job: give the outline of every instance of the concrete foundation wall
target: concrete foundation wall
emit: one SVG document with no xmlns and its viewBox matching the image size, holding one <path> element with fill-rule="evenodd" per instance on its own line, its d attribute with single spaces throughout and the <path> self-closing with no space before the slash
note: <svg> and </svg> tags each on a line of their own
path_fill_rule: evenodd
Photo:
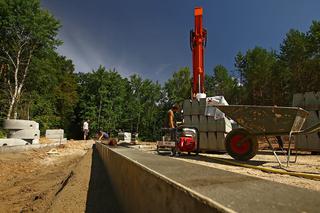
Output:
<svg viewBox="0 0 320 213">
<path fill-rule="evenodd" d="M 151 212 L 155 213 L 182 212 L 186 213 L 190 212 L 199 212 L 203 213 L 208 212 L 225 212 L 224 208 L 217 205 L 198 195 L 194 192 L 180 185 L 144 166 L 131 160 L 108 147 L 99 143 L 96 143 L 96 147 L 108 173 L 118 197 L 126 212 Z"/>
</svg>

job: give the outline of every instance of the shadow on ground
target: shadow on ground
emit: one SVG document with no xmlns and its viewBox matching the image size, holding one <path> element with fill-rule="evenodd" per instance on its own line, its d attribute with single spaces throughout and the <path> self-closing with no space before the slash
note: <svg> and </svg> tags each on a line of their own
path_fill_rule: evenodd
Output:
<svg viewBox="0 0 320 213">
<path fill-rule="evenodd" d="M 229 165 L 231 164 L 226 162 L 220 161 L 214 157 L 207 156 L 201 155 L 197 156 L 187 155 L 182 155 L 181 158 L 191 159 L 206 162 L 215 163 L 225 165 Z M 240 161 L 232 159 L 227 159 L 221 158 L 222 160 L 226 160 L 231 162 L 244 163 L 250 165 L 257 166 L 262 165 L 268 162 L 267 161 L 259 160 L 258 160 Z"/>
<path fill-rule="evenodd" d="M 110 213 L 114 213 L 123 212 L 120 204 L 115 195 L 110 179 L 98 154 L 95 144 L 93 147 L 92 158 L 91 172 L 88 192 L 87 197 L 86 212 L 91 213 L 106 212 Z"/>
</svg>

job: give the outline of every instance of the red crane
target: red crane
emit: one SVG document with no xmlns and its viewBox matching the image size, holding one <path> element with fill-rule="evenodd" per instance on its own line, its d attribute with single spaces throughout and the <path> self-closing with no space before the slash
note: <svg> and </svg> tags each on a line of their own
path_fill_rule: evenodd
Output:
<svg viewBox="0 0 320 213">
<path fill-rule="evenodd" d="M 193 77 L 192 98 L 201 98 L 205 97 L 204 80 L 204 48 L 206 47 L 207 39 L 207 30 L 203 27 L 202 18 L 203 10 L 201 7 L 197 7 L 194 9 L 195 23 L 194 30 L 190 30 L 190 47 L 192 51 L 193 67 Z"/>
</svg>

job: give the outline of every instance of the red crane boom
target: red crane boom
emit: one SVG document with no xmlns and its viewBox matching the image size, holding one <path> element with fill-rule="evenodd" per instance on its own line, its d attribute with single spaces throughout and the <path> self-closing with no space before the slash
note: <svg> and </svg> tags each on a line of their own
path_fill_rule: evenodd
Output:
<svg viewBox="0 0 320 213">
<path fill-rule="evenodd" d="M 203 28 L 203 24 L 202 19 L 203 10 L 201 7 L 197 7 L 194 9 L 195 23 L 194 30 L 190 30 L 190 47 L 192 51 L 193 67 L 193 82 L 192 91 L 193 99 L 197 97 L 205 97 L 204 80 L 204 49 L 206 45 L 207 41 L 207 32 L 205 28 Z M 200 96 L 197 95 L 199 94 Z"/>
</svg>

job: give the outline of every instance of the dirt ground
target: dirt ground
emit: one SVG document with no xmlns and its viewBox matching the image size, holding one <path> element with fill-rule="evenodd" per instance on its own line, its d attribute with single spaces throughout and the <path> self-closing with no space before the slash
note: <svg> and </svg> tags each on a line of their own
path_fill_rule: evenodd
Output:
<svg viewBox="0 0 320 213">
<path fill-rule="evenodd" d="M 88 151 L 92 148 L 93 141 L 84 142 L 82 141 L 72 141 L 55 148 L 50 148 L 36 149 L 24 152 L 12 153 L 1 153 L 0 158 L 0 206 L 1 212 L 29 212 L 33 211 L 38 212 L 44 212 L 48 210 L 61 190 L 74 174 L 74 168 Z"/>
<path fill-rule="evenodd" d="M 202 153 L 198 156 L 188 156 L 186 153 L 178 157 L 174 157 L 175 159 L 185 161 L 196 164 L 217 168 L 246 175 L 252 176 L 290 185 L 313 190 L 320 191 L 320 181 L 287 175 L 270 173 L 266 172 L 256 169 L 247 168 L 236 166 L 226 164 L 215 159 L 216 158 L 228 159 L 232 159 L 229 155 L 225 153 L 221 154 L 214 154 Z M 288 168 L 285 167 L 279 170 L 284 170 L 306 173 L 307 174 L 315 174 L 320 175 L 320 155 L 311 155 L 308 153 L 303 154 L 299 154 L 296 163 L 290 163 Z M 278 164 L 275 157 L 271 152 L 267 150 L 263 150 L 252 159 L 246 163 L 250 165 L 262 167 L 262 168 L 279 169 L 279 165 Z M 157 155 L 155 143 L 144 143 L 133 146 L 134 148 L 151 153 Z M 279 155 L 281 162 L 285 162 L 287 158 L 283 155 Z M 294 154 L 290 159 L 292 162 L 295 158 Z M 169 157 L 169 151 L 168 153 L 164 153 Z"/>
<path fill-rule="evenodd" d="M 55 148 L 48 148 L 36 149 L 23 152 L 11 153 L 0 153 L 0 212 L 98 212 L 102 210 L 108 210 L 108 212 L 123 212 L 112 189 L 109 179 L 94 147 L 94 141 L 68 141 L 68 143 Z M 312 190 L 320 191 L 320 181 L 303 178 L 264 172 L 260 170 L 229 165 L 220 161 L 215 158 L 232 159 L 228 154 L 214 154 L 202 153 L 198 156 L 190 155 L 185 154 L 179 157 L 174 157 L 175 159 L 247 175 L 265 179 Z M 320 155 L 300 154 L 296 163 L 291 163 L 287 170 L 320 175 Z M 263 151 L 250 160 L 247 164 L 267 168 L 278 168 L 276 160 L 270 151 Z M 157 155 L 155 143 L 144 142 L 130 147 Z M 284 161 L 286 156 L 280 155 L 280 159 Z M 164 154 L 169 156 L 169 152 Z"/>
</svg>

